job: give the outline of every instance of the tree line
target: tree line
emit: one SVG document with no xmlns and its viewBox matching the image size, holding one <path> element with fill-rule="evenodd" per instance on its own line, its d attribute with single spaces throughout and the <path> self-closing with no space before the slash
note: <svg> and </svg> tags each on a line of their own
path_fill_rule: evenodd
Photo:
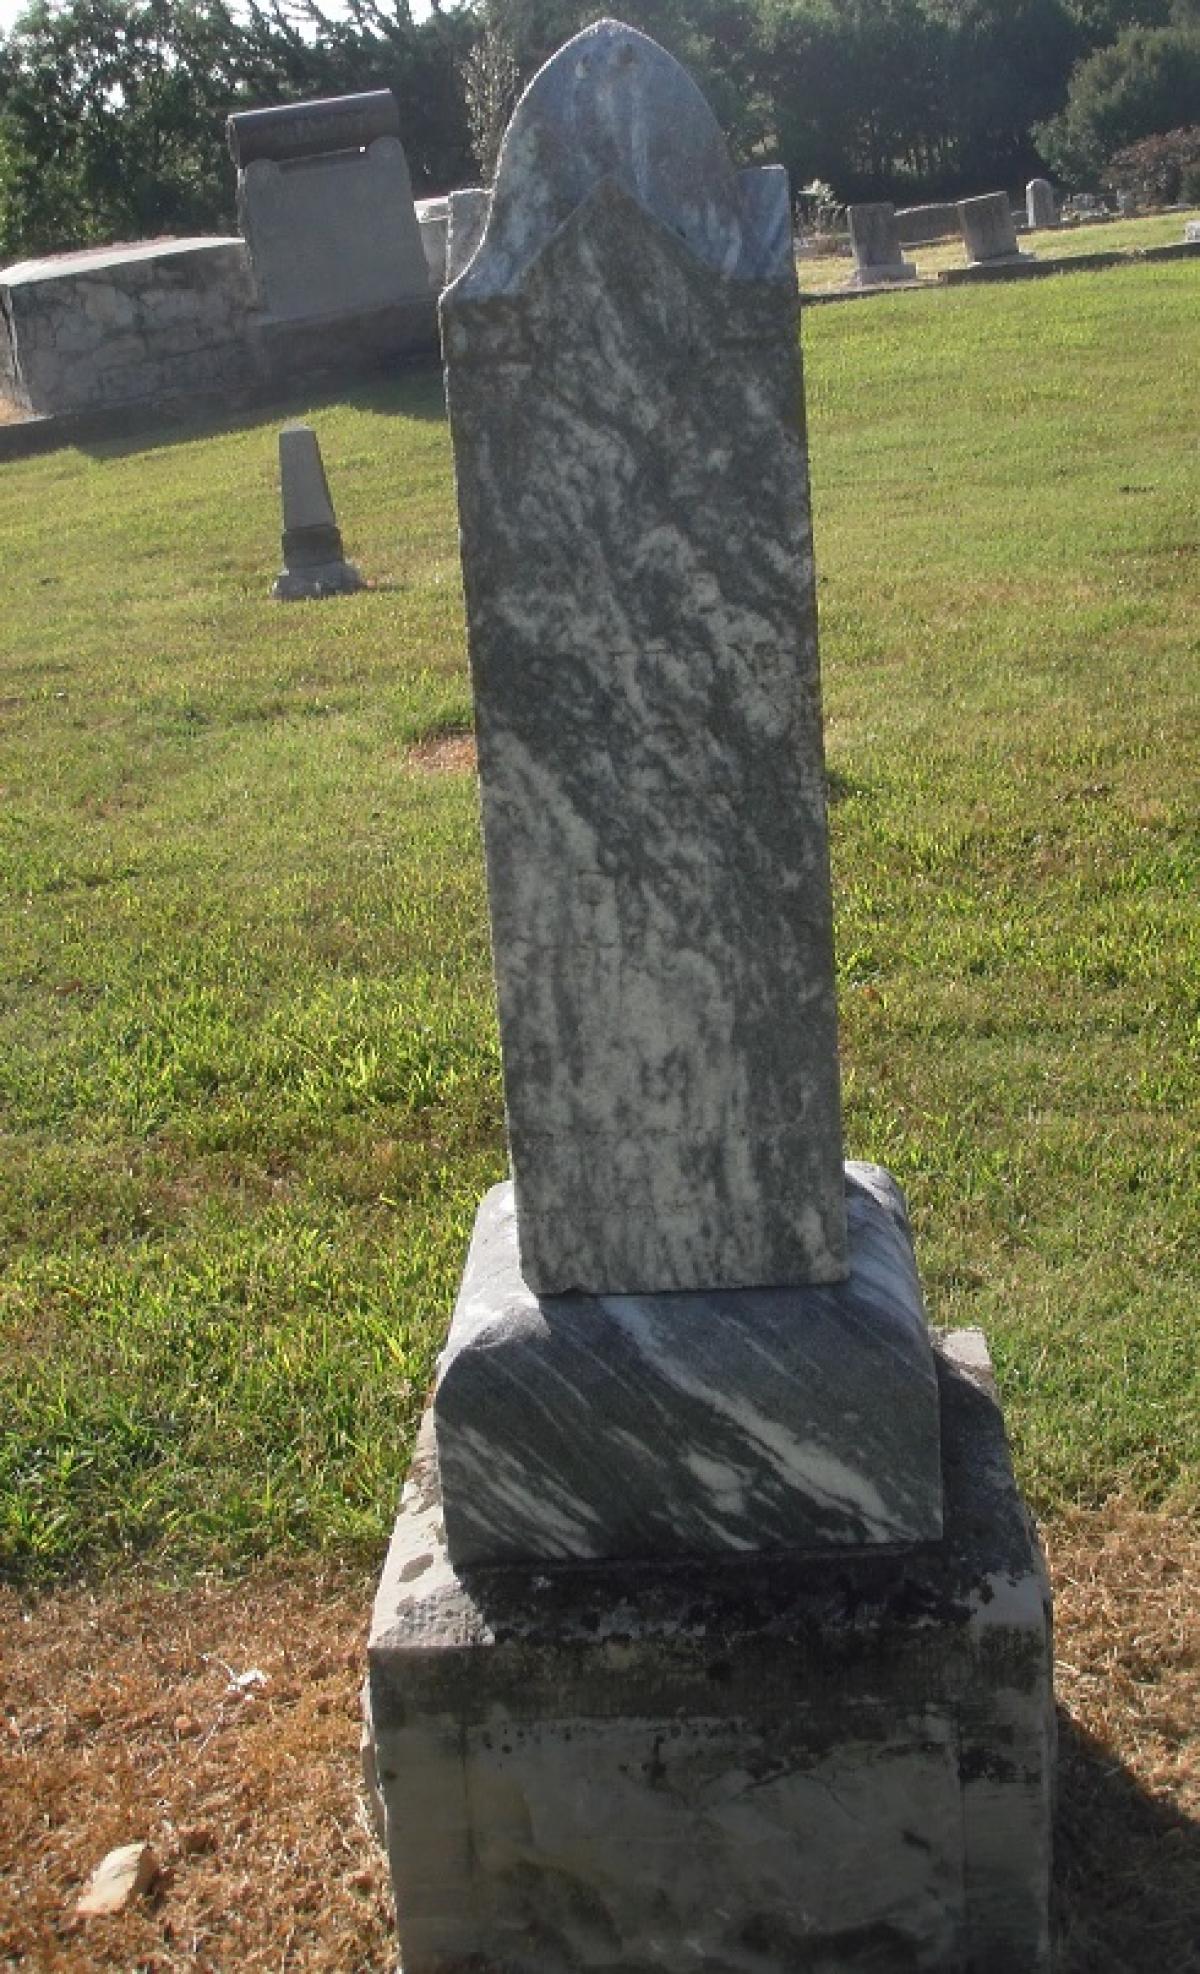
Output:
<svg viewBox="0 0 1200 1974">
<path fill-rule="evenodd" d="M 224 145 L 224 116 L 238 108 L 383 86 L 398 97 L 405 148 L 418 196 L 485 179 L 519 89 L 562 41 L 598 14 L 593 0 L 434 0 L 428 17 L 415 21 L 406 0 L 347 0 L 336 15 L 314 0 L 35 0 L 0 43 L 0 255 L 7 259 L 107 240 L 233 228 L 234 173 Z M 620 14 L 672 50 L 701 82 L 741 162 L 782 161 L 796 186 L 824 180 L 842 201 L 890 197 L 901 203 L 1016 185 L 1045 169 L 1067 186 L 1094 186 L 1115 152 L 1169 132 L 1186 173 L 1191 132 L 1200 158 L 1200 0 L 624 0 Z"/>
</svg>

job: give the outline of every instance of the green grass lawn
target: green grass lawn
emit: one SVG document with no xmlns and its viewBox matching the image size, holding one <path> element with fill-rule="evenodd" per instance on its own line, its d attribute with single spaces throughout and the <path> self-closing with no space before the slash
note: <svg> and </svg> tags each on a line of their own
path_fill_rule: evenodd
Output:
<svg viewBox="0 0 1200 1974">
<path fill-rule="evenodd" d="M 1123 251 L 1182 243 L 1186 221 L 1200 217 L 1200 209 L 1086 225 L 1034 230 L 1019 237 L 1020 248 L 1042 259 L 1051 260 L 1102 252 Z M 855 266 L 848 250 L 845 255 L 829 254 L 803 258 L 799 263 L 800 283 L 806 294 L 846 287 Z M 962 240 L 958 238 L 904 248 L 905 259 L 916 264 L 918 276 L 928 279 L 946 269 L 966 266 L 966 254 Z"/>
<path fill-rule="evenodd" d="M 274 420 L 258 418 L 144 449 L 105 445 L 0 467 L 5 606 L 0 669 L 0 1563 L 29 1575 L 132 1556 L 170 1567 L 235 1562 L 270 1549 L 377 1546 L 387 1528 L 480 1192 L 504 1169 L 500 1095 L 472 778 L 414 764 L 411 743 L 469 721 L 449 456 L 437 376 L 424 374 L 314 407 L 349 552 L 379 586 L 357 597 L 283 608 L 267 599 L 279 547 Z M 849 1152 L 889 1162 L 909 1191 L 934 1321 L 985 1326 L 1001 1370 L 1023 1483 L 1042 1512 L 1124 1490 L 1147 1503 L 1197 1500 L 1200 1046 L 1200 666 L 1194 416 L 1189 399 L 1200 269 L 1180 262 L 1043 285 L 950 291 L 811 313 L 805 331 L 822 621 Z"/>
</svg>

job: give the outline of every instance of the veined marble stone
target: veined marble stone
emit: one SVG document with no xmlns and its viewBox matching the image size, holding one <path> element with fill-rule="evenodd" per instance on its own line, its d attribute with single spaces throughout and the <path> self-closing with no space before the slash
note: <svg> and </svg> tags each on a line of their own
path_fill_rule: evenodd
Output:
<svg viewBox="0 0 1200 1974">
<path fill-rule="evenodd" d="M 535 1296 L 520 1276 L 511 1185 L 495 1187 L 482 1203 L 434 1399 L 448 1551 L 456 1567 L 536 1560 L 690 1556 L 758 1549 L 808 1550 L 937 1540 L 943 1527 L 936 1372 L 902 1195 L 882 1167 L 847 1165 L 850 1274 L 838 1285 L 621 1296 Z"/>
<path fill-rule="evenodd" d="M 734 172 L 713 115 L 682 68 L 641 33 L 604 21 L 573 39 L 531 83 L 505 136 L 483 243 L 441 299 L 442 341 L 455 457 L 508 1121 L 523 1275 L 535 1292 L 646 1293 L 839 1281 L 846 1274 L 846 1239 L 811 527 L 797 348 L 797 294 L 786 174 L 776 168 Z"/>
</svg>

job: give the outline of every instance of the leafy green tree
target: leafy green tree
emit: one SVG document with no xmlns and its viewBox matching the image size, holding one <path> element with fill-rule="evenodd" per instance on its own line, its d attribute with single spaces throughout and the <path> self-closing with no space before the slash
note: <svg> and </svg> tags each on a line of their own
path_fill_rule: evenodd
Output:
<svg viewBox="0 0 1200 1974">
<path fill-rule="evenodd" d="M 249 84 L 245 72 L 232 67 L 236 30 L 223 0 L 190 0 L 171 6 L 164 0 L 75 0 L 59 8 L 36 0 L 0 49 L 0 239 L 7 250 L 33 254 L 97 241 L 228 226 L 233 219 L 233 183 L 223 144 L 223 115 Z"/>
<path fill-rule="evenodd" d="M 1066 106 L 1060 115 L 1044 123 L 1036 135 L 1049 164 L 1069 184 L 1079 186 L 1095 183 L 1114 154 L 1144 137 L 1200 123 L 1200 29 L 1174 26 L 1160 29 L 1133 28 L 1080 64 L 1072 76 Z"/>
<path fill-rule="evenodd" d="M 100 241 L 232 228 L 234 221 L 234 173 L 225 145 L 225 116 L 240 108 L 379 86 L 395 89 L 407 155 L 417 191 L 464 183 L 471 174 L 470 138 L 456 70 L 472 33 L 463 17 L 437 14 L 417 26 L 403 0 L 386 8 L 370 0 L 352 0 L 348 14 L 330 17 L 304 0 L 296 14 L 252 0 L 243 13 L 222 0 L 36 0 L 0 45 L 0 248 L 7 256 L 49 252 Z"/>
</svg>

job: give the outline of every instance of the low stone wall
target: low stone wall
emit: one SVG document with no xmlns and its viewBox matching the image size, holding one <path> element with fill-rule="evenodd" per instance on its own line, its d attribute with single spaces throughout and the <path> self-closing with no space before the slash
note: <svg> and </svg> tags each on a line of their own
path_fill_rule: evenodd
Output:
<svg viewBox="0 0 1200 1974">
<path fill-rule="evenodd" d="M 105 429 L 105 419 L 141 422 L 216 407 L 239 408 L 305 381 L 321 382 L 368 373 L 392 361 L 418 357 L 437 349 L 436 294 L 431 282 L 419 298 L 295 319 L 264 313 L 246 245 L 238 237 L 166 241 L 70 254 L 0 269 L 0 394 L 33 422 L 64 434 Z M 34 445 L 36 436 L 21 424 L 3 427 L 0 458 Z"/>
<path fill-rule="evenodd" d="M 150 401 L 165 403 L 215 390 L 237 396 L 257 381 L 256 358 L 247 329 L 257 298 L 245 243 L 237 238 L 192 238 L 101 249 L 16 264 L 0 271 L 0 387 L 17 407 L 36 414 L 52 414 Z"/>
<path fill-rule="evenodd" d="M 904 246 L 924 244 L 958 234 L 959 228 L 957 207 L 952 204 L 930 204 L 897 210 L 895 217 L 899 242 Z"/>
</svg>

